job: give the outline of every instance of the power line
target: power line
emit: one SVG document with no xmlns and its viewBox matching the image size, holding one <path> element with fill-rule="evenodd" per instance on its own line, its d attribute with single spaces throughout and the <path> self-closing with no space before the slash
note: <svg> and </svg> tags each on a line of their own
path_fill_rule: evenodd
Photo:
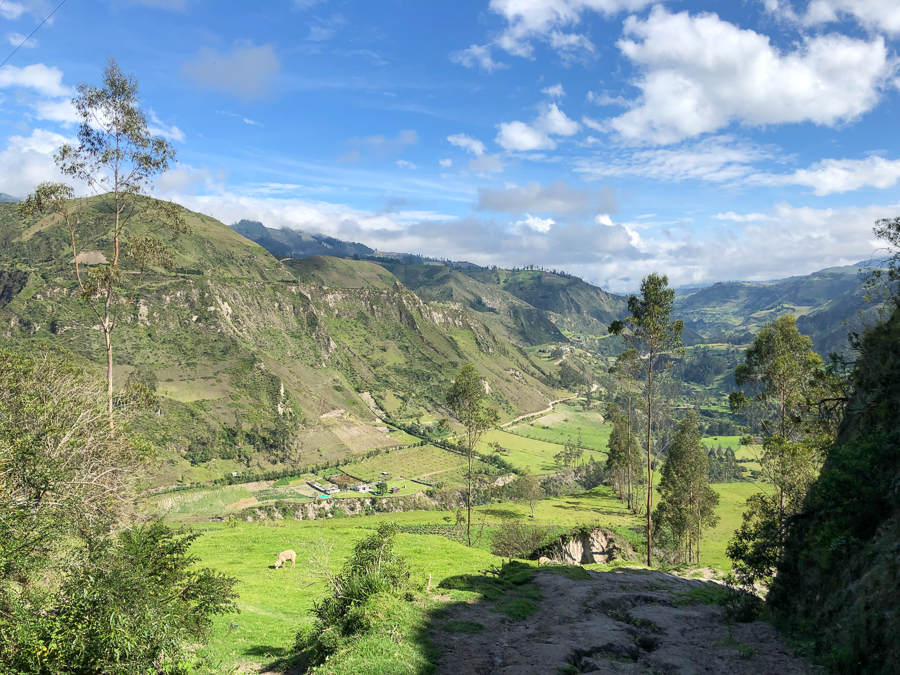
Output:
<svg viewBox="0 0 900 675">
<path fill-rule="evenodd" d="M 13 51 L 0 65 L 0 68 L 7 63 L 15 54 L 56 12 L 67 0 L 62 0 L 52 12 L 28 35 Z M 2 8 L 3 4 L 0 4 L 0 8 Z M 6 0 L 2 2 L 5 4 Z"/>
</svg>

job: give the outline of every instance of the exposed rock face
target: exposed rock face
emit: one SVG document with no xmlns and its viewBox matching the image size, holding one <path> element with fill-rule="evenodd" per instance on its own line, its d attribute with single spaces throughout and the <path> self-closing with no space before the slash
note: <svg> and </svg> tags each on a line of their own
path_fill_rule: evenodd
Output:
<svg viewBox="0 0 900 675">
<path fill-rule="evenodd" d="M 563 536 L 559 541 L 537 552 L 536 555 L 543 559 L 560 564 L 577 565 L 599 563 L 608 563 L 614 560 L 635 558 L 634 552 L 628 544 L 612 533 L 599 528 L 586 531 L 582 531 Z"/>
</svg>

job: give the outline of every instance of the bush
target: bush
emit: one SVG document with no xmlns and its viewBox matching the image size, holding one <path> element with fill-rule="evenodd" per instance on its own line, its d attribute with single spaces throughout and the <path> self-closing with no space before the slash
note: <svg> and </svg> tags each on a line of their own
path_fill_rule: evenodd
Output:
<svg viewBox="0 0 900 675">
<path fill-rule="evenodd" d="M 349 639 L 371 631 L 381 613 L 377 609 L 386 597 L 410 599 L 409 586 L 410 574 L 405 560 L 394 552 L 393 545 L 398 528 L 392 523 L 382 523 L 374 533 L 357 542 L 341 573 L 335 575 L 322 569 L 332 593 L 314 605 L 313 614 L 317 618 L 313 628 L 297 634 L 295 649 L 305 654 L 313 664 L 322 663 L 330 655 L 334 653 Z"/>
<path fill-rule="evenodd" d="M 546 534 L 545 528 L 523 523 L 517 520 L 504 522 L 491 536 L 491 552 L 495 555 L 509 558 L 510 563 L 513 557 L 524 558 L 541 545 Z"/>
</svg>

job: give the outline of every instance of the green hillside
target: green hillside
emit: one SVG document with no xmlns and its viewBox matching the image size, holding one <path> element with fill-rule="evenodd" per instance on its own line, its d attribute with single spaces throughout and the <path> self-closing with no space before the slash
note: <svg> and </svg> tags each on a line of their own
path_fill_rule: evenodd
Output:
<svg viewBox="0 0 900 675">
<path fill-rule="evenodd" d="M 822 270 L 809 275 L 758 283 L 740 282 L 720 283 L 676 298 L 676 312 L 689 328 L 694 330 L 710 341 L 748 342 L 750 338 L 762 325 L 786 314 L 798 316 L 798 329 L 812 337 L 816 350 L 823 354 L 845 348 L 848 328 L 844 323 L 859 324 L 859 312 L 870 313 L 873 308 L 864 299 L 864 281 L 858 265 Z"/>
<path fill-rule="evenodd" d="M 386 269 L 392 272 L 398 280 L 426 301 L 433 302 L 456 303 L 480 313 L 482 320 L 507 339 L 517 344 L 534 345 L 568 341 L 555 324 L 548 312 L 534 307 L 496 285 L 479 281 L 468 273 L 443 265 L 379 263 Z"/>
<path fill-rule="evenodd" d="M 132 303 L 120 303 L 114 357 L 117 387 L 131 374 L 155 377 L 160 408 L 140 422 L 146 434 L 165 450 L 166 461 L 157 478 L 159 484 L 220 477 L 223 473 L 320 462 L 398 443 L 373 427 L 381 410 L 396 417 L 447 416 L 442 397 L 457 367 L 472 362 L 492 389 L 492 402 L 506 419 L 544 408 L 558 393 L 548 387 L 557 368 L 507 343 L 473 312 L 461 307 L 427 302 L 401 285 L 386 270 L 366 262 L 317 258 L 283 264 L 262 248 L 209 216 L 183 211 L 193 233 L 178 239 L 174 271 L 151 271 Z M 78 298 L 66 228 L 52 216 L 23 223 L 12 204 L 0 204 L 0 322 L 7 345 L 25 351 L 50 343 L 101 367 L 106 354 L 91 310 Z M 106 205 L 91 199 L 79 203 L 79 250 L 112 256 L 110 238 L 101 216 Z"/>
</svg>

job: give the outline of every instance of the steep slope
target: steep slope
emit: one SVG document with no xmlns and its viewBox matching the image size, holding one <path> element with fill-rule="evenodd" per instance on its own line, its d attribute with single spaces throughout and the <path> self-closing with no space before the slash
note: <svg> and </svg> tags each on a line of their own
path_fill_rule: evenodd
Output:
<svg viewBox="0 0 900 675">
<path fill-rule="evenodd" d="M 300 230 L 268 228 L 258 221 L 242 220 L 231 226 L 236 232 L 262 246 L 273 255 L 286 257 L 301 258 L 314 255 L 343 256 L 367 256 L 374 253 L 373 249 L 359 243 L 342 241 L 325 235 L 311 234 Z"/>
<path fill-rule="evenodd" d="M 158 483 L 212 477 L 247 467 L 326 460 L 395 443 L 374 429 L 370 402 L 395 415 L 445 414 L 442 396 L 456 368 L 471 361 L 491 386 L 493 401 L 505 418 L 544 408 L 556 394 L 543 383 L 555 369 L 531 359 L 496 336 L 475 314 L 457 306 L 430 306 L 372 263 L 320 258 L 292 271 L 255 243 L 207 216 L 183 211 L 194 232 L 178 239 L 174 272 L 150 272 L 133 302 L 118 304 L 119 326 L 114 336 L 116 381 L 120 386 L 130 374 L 156 382 L 161 408 L 142 422 L 144 431 L 169 454 Z M 0 206 L 0 240 L 9 242 L 0 251 L 0 329 L 7 344 L 26 351 L 49 343 L 99 365 L 105 362 L 105 352 L 90 309 L 78 299 L 65 227 L 52 217 L 22 223 L 12 204 Z M 79 202 L 80 249 L 111 256 L 104 206 L 97 199 Z M 135 215 L 138 232 L 142 214 Z"/>
<path fill-rule="evenodd" d="M 507 339 L 518 344 L 533 345 L 568 341 L 556 326 L 547 312 L 534 307 L 497 286 L 482 283 L 468 274 L 447 266 L 415 264 L 411 265 L 379 263 L 386 269 L 392 272 L 398 280 L 428 302 L 457 303 L 481 314 L 481 320 Z"/>
<path fill-rule="evenodd" d="M 900 311 L 896 310 L 891 318 L 867 331 L 862 338 L 862 347 L 853 376 L 854 392 L 848 404 L 837 438 L 818 479 L 809 492 L 802 512 L 792 523 L 782 563 L 767 601 L 787 628 L 816 643 L 817 650 L 833 673 L 896 674 L 900 660 L 900 614 L 896 611 L 900 604 L 900 336 Z"/>
<path fill-rule="evenodd" d="M 851 327 L 861 325 L 859 313 L 871 314 L 872 308 L 864 299 L 864 280 L 859 271 L 859 265 L 821 270 L 809 275 L 759 283 L 739 282 L 719 283 L 676 299 L 676 312 L 686 325 L 708 339 L 721 339 L 727 335 L 738 336 L 755 333 L 762 325 L 787 313 L 798 317 L 798 329 L 812 337 L 816 350 L 822 354 L 846 348 L 847 322 Z"/>
</svg>

